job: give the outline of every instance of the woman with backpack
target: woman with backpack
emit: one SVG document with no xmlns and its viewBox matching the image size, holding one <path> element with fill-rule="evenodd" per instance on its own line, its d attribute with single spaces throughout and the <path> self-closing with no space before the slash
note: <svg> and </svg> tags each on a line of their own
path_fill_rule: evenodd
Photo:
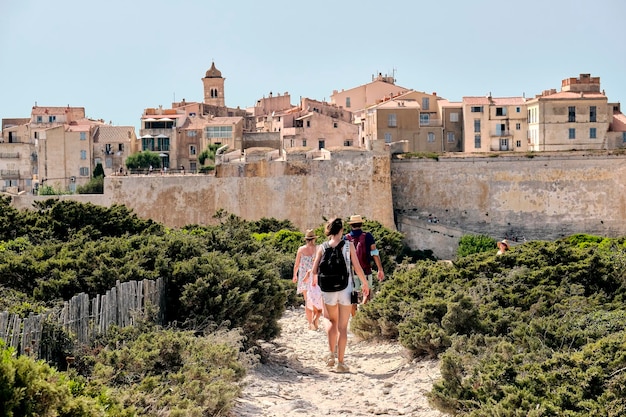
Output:
<svg viewBox="0 0 626 417">
<path fill-rule="evenodd" d="M 343 238 L 343 222 L 341 218 L 336 218 L 329 221 L 326 226 L 325 233 L 329 240 L 318 246 L 313 266 L 313 286 L 319 285 L 322 291 L 324 306 L 324 315 L 330 323 L 326 328 L 329 352 L 326 360 L 328 367 L 335 367 L 335 372 L 349 372 L 349 368 L 344 364 L 344 357 L 348 333 L 348 324 L 352 309 L 351 295 L 352 291 L 351 265 L 361 281 L 362 289 L 365 298 L 369 293 L 369 285 L 357 258 L 354 245 Z M 354 264 L 350 260 L 355 260 Z"/>
</svg>

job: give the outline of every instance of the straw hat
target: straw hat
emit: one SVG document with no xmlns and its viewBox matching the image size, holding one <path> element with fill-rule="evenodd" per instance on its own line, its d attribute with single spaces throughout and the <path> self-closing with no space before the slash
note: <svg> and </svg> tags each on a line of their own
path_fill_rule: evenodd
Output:
<svg viewBox="0 0 626 417">
<path fill-rule="evenodd" d="M 352 215 L 348 223 L 350 224 L 354 224 L 363 223 L 363 221 L 361 215 Z"/>
<path fill-rule="evenodd" d="M 316 239 L 317 237 L 313 229 L 307 229 L 305 235 L 304 239 Z"/>
<path fill-rule="evenodd" d="M 503 245 L 506 246 L 507 250 L 510 246 L 508 240 L 505 239 L 499 242 L 498 243 Z"/>
</svg>

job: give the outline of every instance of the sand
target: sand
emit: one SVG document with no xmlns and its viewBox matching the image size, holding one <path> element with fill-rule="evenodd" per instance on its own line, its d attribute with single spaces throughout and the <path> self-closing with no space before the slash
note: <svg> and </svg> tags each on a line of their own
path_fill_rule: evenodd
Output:
<svg viewBox="0 0 626 417">
<path fill-rule="evenodd" d="M 360 341 L 350 332 L 344 363 L 350 367 L 350 373 L 337 373 L 326 365 L 324 356 L 327 352 L 327 341 L 322 322 L 319 330 L 309 330 L 302 307 L 298 309 L 288 309 L 280 320 L 281 336 L 271 342 L 262 342 L 262 348 L 267 356 L 267 361 L 255 365 L 249 372 L 244 381 L 245 387 L 233 411 L 232 416 L 392 416 L 441 417 L 448 415 L 431 408 L 425 395 L 440 376 L 438 360 L 411 359 L 404 348 L 398 343 Z"/>
</svg>

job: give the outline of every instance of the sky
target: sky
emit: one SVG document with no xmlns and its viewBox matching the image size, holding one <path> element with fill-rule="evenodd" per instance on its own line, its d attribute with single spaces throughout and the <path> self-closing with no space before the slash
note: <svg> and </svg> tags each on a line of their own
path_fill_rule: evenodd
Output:
<svg viewBox="0 0 626 417">
<path fill-rule="evenodd" d="M 0 0 L 0 118 L 29 117 L 33 105 L 85 107 L 86 116 L 122 126 L 136 126 L 137 132 L 144 109 L 154 107 L 170 108 L 173 101 L 204 101 L 202 80 L 213 61 L 224 77 L 226 106 L 247 108 L 263 97 L 289 92 L 292 104 L 298 105 L 301 97 L 329 101 L 334 90 L 346 90 L 371 82 L 374 74 L 392 75 L 400 87 L 432 93 L 452 101 L 461 101 L 464 96 L 532 97 L 548 89 L 560 89 L 562 79 L 588 74 L 599 78 L 610 102 L 622 102 L 626 113 L 626 0 L 526 0 L 521 3 L 491 0 L 404 1 L 400 2 L 337 0 L 319 0 L 310 2 L 241 0 L 237 1 L 192 0 L 111 0 L 95 2 L 80 0 Z"/>
</svg>

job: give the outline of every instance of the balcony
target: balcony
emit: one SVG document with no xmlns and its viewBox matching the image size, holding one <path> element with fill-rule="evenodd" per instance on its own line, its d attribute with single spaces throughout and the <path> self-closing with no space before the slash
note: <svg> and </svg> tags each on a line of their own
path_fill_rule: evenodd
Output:
<svg viewBox="0 0 626 417">
<path fill-rule="evenodd" d="M 500 129 L 491 132 L 491 134 L 492 137 L 503 137 L 512 136 L 512 134 L 510 130 L 498 130 Z"/>
</svg>

